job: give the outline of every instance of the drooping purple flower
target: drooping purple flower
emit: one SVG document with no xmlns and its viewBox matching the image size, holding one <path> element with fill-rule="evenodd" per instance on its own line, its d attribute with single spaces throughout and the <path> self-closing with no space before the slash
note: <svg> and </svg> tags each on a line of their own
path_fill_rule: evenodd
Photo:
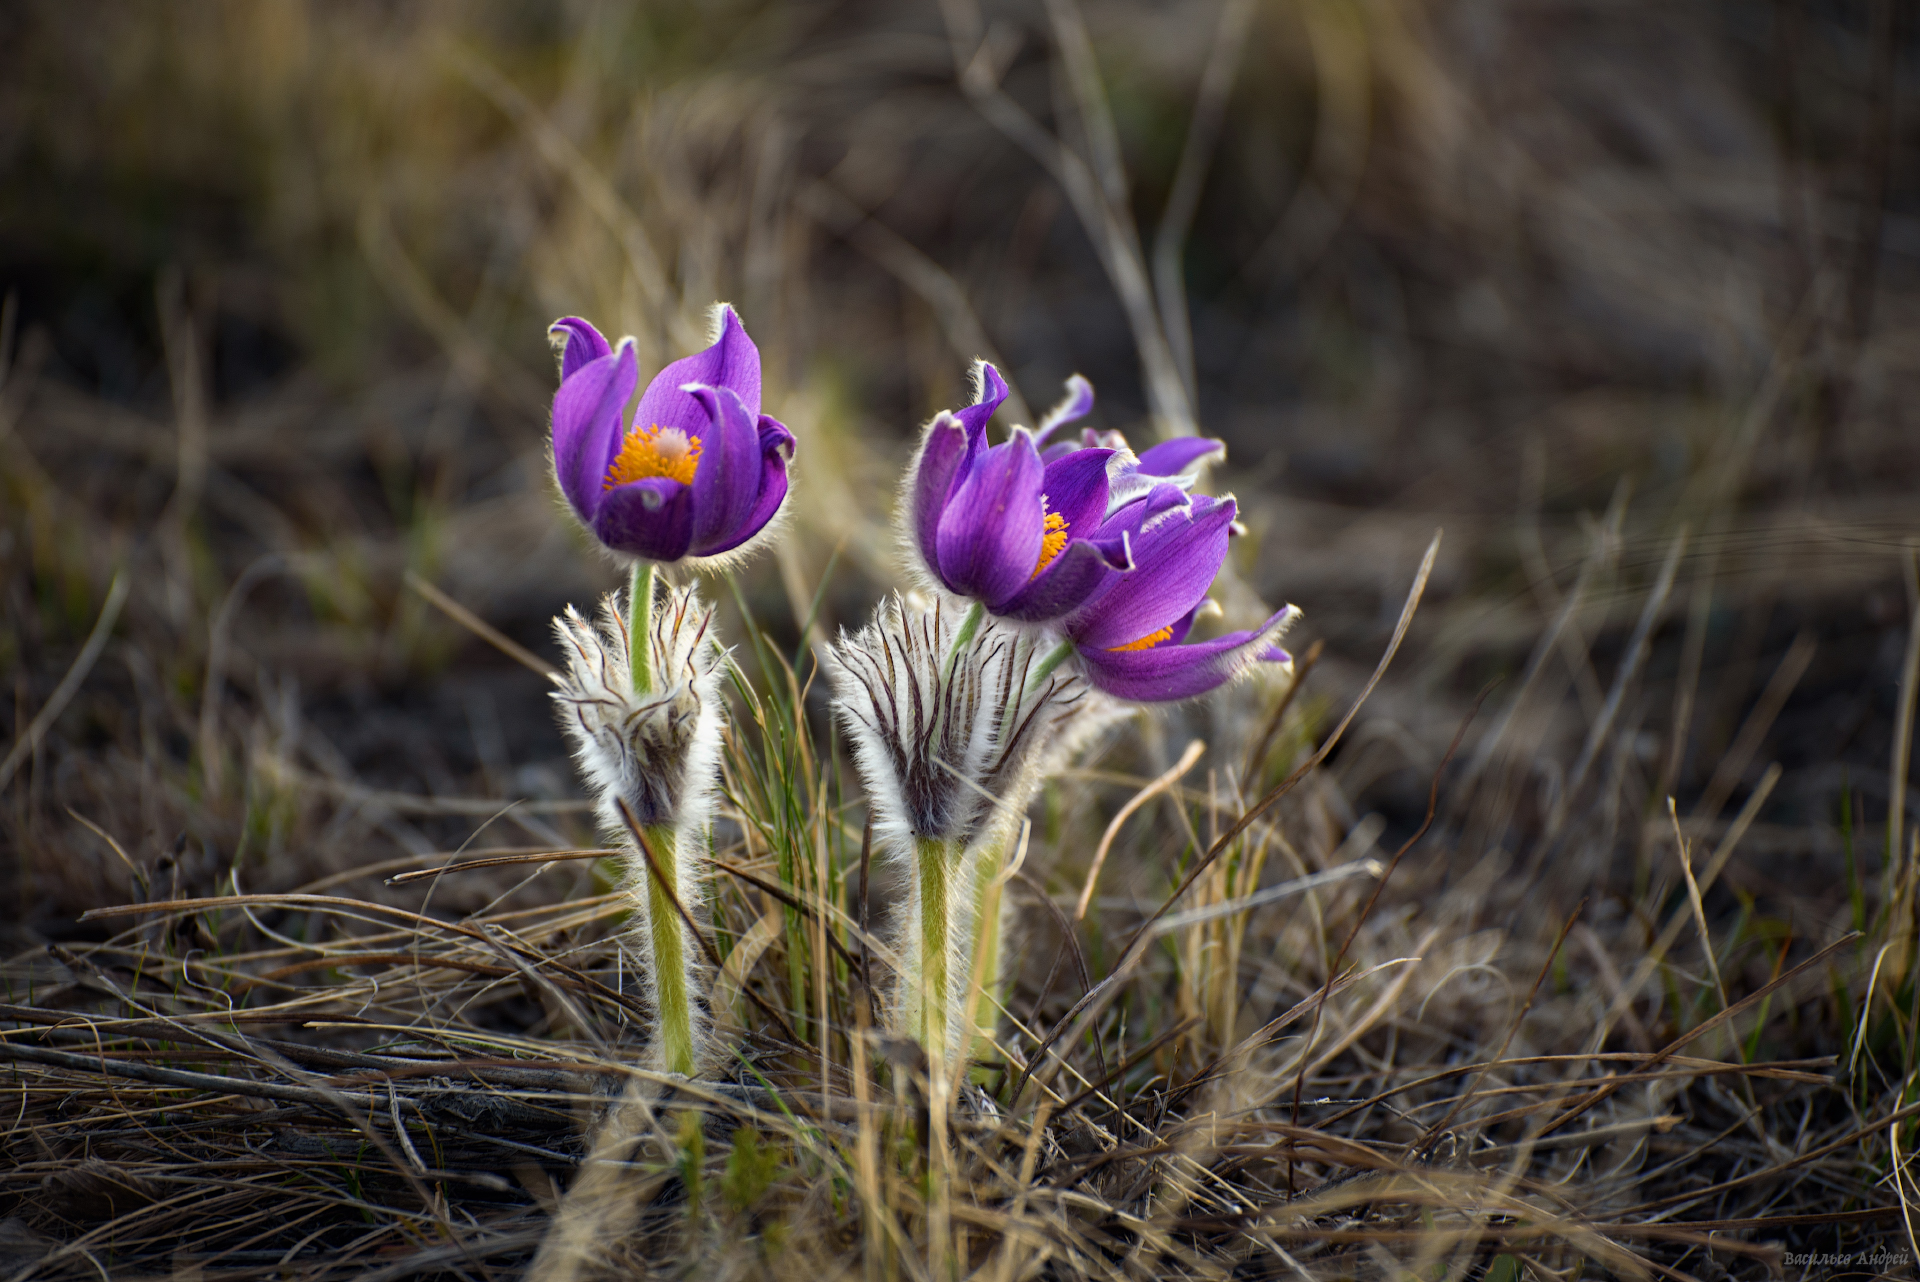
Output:
<svg viewBox="0 0 1920 1282">
<path fill-rule="evenodd" d="M 794 437 L 783 424 L 760 412 L 761 384 L 759 352 L 730 306 L 717 308 L 718 335 L 711 347 L 662 368 L 643 392 L 629 427 L 622 413 L 638 382 L 637 359 L 630 339 L 613 348 L 589 322 L 565 317 L 549 329 L 561 353 L 562 382 L 553 403 L 553 464 L 560 487 L 578 518 L 607 548 L 655 563 L 717 557 L 741 548 L 772 521 L 786 496 Z"/>
<path fill-rule="evenodd" d="M 931 423 L 908 475 L 904 497 L 907 543 L 927 576 L 952 593 L 975 600 L 994 615 L 1020 623 L 1038 624 L 1057 620 L 1082 605 L 1110 579 L 1133 569 L 1129 525 L 1114 520 L 1121 508 L 1143 505 L 1131 527 L 1168 507 L 1186 502 L 1184 487 L 1143 474 L 1125 443 L 1041 448 L 1054 429 L 1085 416 L 1094 403 L 1091 385 L 1077 375 L 1068 381 L 1068 395 L 1033 432 L 1017 426 L 1004 444 L 988 446 L 985 426 L 1008 394 L 1006 385 L 992 365 L 982 362 L 977 369 L 979 391 L 974 404 L 955 412 L 943 412 Z"/>
<path fill-rule="evenodd" d="M 1229 682 L 1261 661 L 1291 663 L 1290 656 L 1273 643 L 1299 613 L 1292 605 L 1281 608 L 1256 630 L 1236 632 L 1204 642 L 1183 644 L 1225 559 L 1237 509 L 1235 499 L 1195 496 L 1185 505 L 1149 514 L 1145 503 L 1131 505 L 1108 524 L 1127 528 L 1136 564 L 1129 574 L 1113 577 L 1059 624 L 1089 683 L 1111 696 L 1135 702 L 1166 702 L 1196 697 Z"/>
</svg>

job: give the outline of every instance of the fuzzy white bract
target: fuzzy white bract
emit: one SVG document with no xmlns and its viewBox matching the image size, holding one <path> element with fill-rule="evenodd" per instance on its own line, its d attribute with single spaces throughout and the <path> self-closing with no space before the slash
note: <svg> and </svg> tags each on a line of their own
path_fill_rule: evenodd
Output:
<svg viewBox="0 0 1920 1282">
<path fill-rule="evenodd" d="M 705 907 L 703 857 L 718 778 L 725 717 L 720 690 L 725 655 L 711 633 L 712 611 L 690 586 L 669 587 L 649 612 L 645 640 L 651 690 L 642 694 L 633 689 L 628 617 L 619 593 L 604 598 L 597 628 L 571 608 L 555 625 L 567 662 L 552 693 L 582 776 L 594 794 L 597 816 L 608 836 L 626 852 L 626 884 L 633 901 L 648 996 L 665 1026 L 674 1010 L 682 1010 L 694 1066 L 674 1065 L 676 1035 L 664 1035 L 666 1067 L 686 1073 L 695 1069 L 708 1036 L 699 951 L 672 907 L 673 896 L 697 919 Z M 664 888 L 656 884 L 622 813 L 624 802 L 670 882 Z"/>
<path fill-rule="evenodd" d="M 901 964 L 894 1016 L 897 1028 L 921 1041 L 936 1062 L 948 1061 L 970 1042 L 965 1007 L 976 940 L 980 862 L 998 859 L 1042 776 L 1126 710 L 1089 689 L 1077 676 L 1045 668 L 1046 643 L 989 622 L 969 639 L 961 615 L 941 604 L 916 609 L 896 594 L 881 605 L 873 624 L 822 649 L 821 657 L 867 793 L 877 852 L 905 866 L 907 892 L 895 918 Z"/>
<path fill-rule="evenodd" d="M 624 799 L 643 828 L 694 821 L 703 827 L 709 818 L 725 720 L 719 690 L 725 653 L 711 635 L 712 612 L 691 586 L 671 587 L 652 613 L 648 643 L 654 690 L 641 696 L 632 689 L 628 627 L 620 593 L 604 598 L 597 629 L 571 607 L 554 625 L 567 659 L 567 669 L 554 677 L 562 727 L 570 740 L 581 773 L 595 793 L 597 817 L 611 833 L 625 830 L 616 799 Z"/>
<path fill-rule="evenodd" d="M 855 758 L 868 792 L 876 839 L 895 846 L 923 838 L 971 843 L 1016 823 L 1040 775 L 1125 710 L 1098 696 L 1068 672 L 1053 672 L 1032 685 L 1048 647 L 1012 629 L 988 622 L 957 657 L 950 654 L 963 616 L 942 602 L 916 609 L 896 594 L 881 605 L 873 624 L 820 651 L 838 712 L 853 741 Z"/>
</svg>

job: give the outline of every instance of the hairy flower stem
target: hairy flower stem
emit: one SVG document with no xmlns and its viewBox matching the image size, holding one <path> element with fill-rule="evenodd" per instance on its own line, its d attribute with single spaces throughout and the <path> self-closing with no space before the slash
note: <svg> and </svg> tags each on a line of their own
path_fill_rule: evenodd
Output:
<svg viewBox="0 0 1920 1282">
<path fill-rule="evenodd" d="M 649 656 L 649 639 L 655 568 L 652 561 L 638 560 L 633 567 L 628 602 L 629 661 L 633 689 L 636 694 L 645 695 L 652 693 L 652 679 Z"/>
<path fill-rule="evenodd" d="M 949 966 L 954 884 L 961 847 L 955 842 L 932 838 L 915 838 L 915 851 L 918 865 L 919 935 L 907 960 L 909 969 L 901 976 L 903 1005 L 909 1013 L 906 1028 L 922 1044 L 935 1071 L 944 1070 L 948 1056 L 948 1029 L 951 1000 Z"/>
<path fill-rule="evenodd" d="M 950 682 L 960 656 L 975 637 L 985 617 L 986 609 L 983 604 L 976 602 L 970 608 L 961 625 L 955 634 L 945 661 L 942 677 L 943 682 Z"/>
<path fill-rule="evenodd" d="M 647 918 L 663 1066 L 668 1071 L 691 1077 L 696 1068 L 684 929 L 678 908 L 677 863 L 677 836 L 671 825 L 648 827 L 644 834 L 658 870 L 648 867 Z"/>
<path fill-rule="evenodd" d="M 1070 641 L 1062 641 L 1044 657 L 1034 670 L 1026 686 L 1026 692 L 1030 693 L 1037 689 L 1073 653 L 1074 647 Z"/>
</svg>

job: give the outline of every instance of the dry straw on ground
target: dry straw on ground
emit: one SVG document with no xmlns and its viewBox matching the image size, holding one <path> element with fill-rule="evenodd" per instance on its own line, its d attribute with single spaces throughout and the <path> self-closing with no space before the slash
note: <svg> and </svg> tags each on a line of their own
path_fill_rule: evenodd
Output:
<svg viewBox="0 0 1920 1282">
<path fill-rule="evenodd" d="M 209 5 L 169 12 L 29 4 L 0 20 L 0 146 L 19 181 L 0 204 L 0 662 L 8 676 L 0 833 L 14 903 L 1 1025 L 0 1277 L 1491 1278 L 1799 1276 L 1799 1252 L 1859 1253 L 1861 1272 L 1911 1273 L 1919 844 L 1906 807 L 1920 649 L 1913 346 L 1911 27 L 1891 5 L 1603 11 L 1380 0 L 970 7 L 862 11 Z M 1101 387 L 1105 425 L 1226 436 L 1251 531 L 1222 594 L 1230 624 L 1283 597 L 1305 607 L 1298 685 L 1257 686 L 1126 727 L 1046 787 L 1006 893 L 1020 922 L 999 1034 L 939 1111 L 912 1048 L 876 1034 L 891 889 L 866 859 L 859 791 L 825 719 L 809 643 L 862 616 L 894 576 L 884 508 L 909 427 L 958 396 L 967 358 L 998 354 L 1034 400 L 1075 367 Z M 801 434 L 794 531 L 774 558 L 717 590 L 738 648 L 709 944 L 729 1068 L 694 1084 L 636 1072 L 649 1021 L 622 937 L 625 916 L 544 701 L 547 619 L 610 585 L 556 516 L 542 461 L 547 319 L 579 312 L 638 335 L 646 363 L 688 348 L 713 298 L 733 298 L 769 352 L 769 403 Z"/>
</svg>

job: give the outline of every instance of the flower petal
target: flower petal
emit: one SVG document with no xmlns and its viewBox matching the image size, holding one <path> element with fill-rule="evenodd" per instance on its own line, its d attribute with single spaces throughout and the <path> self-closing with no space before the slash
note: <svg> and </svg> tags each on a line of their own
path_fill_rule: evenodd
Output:
<svg viewBox="0 0 1920 1282">
<path fill-rule="evenodd" d="M 1172 482 L 1160 482 L 1145 490 L 1136 493 L 1123 504 L 1109 497 L 1109 515 L 1101 528 L 1103 534 L 1111 534 L 1123 529 L 1136 534 L 1154 523 L 1166 513 L 1176 508 L 1191 507 L 1194 501 L 1184 487 Z M 1214 501 L 1203 497 L 1202 505 Z"/>
<path fill-rule="evenodd" d="M 1055 558 L 1010 598 L 994 607 L 996 615 L 1034 624 L 1054 620 L 1079 608 L 1103 583 L 1110 574 L 1133 569 L 1127 529 L 1102 530 L 1107 502 L 1107 461 L 1112 452 L 1104 449 L 1080 449 L 1046 466 L 1042 477 L 1047 511 L 1064 517 L 1069 537 Z"/>
<path fill-rule="evenodd" d="M 637 363 L 631 343 L 623 342 L 618 351 L 585 363 L 562 383 L 554 399 L 552 415 L 552 444 L 555 473 L 563 493 L 581 520 L 591 525 L 602 502 L 606 473 L 622 441 L 621 411 L 637 382 Z"/>
<path fill-rule="evenodd" d="M 1045 465 L 1043 488 L 1047 501 L 1047 511 L 1064 517 L 1069 531 L 1079 534 L 1085 526 L 1088 534 L 1106 518 L 1109 489 L 1106 466 L 1113 452 L 1101 449 L 1080 449 Z"/>
<path fill-rule="evenodd" d="M 939 522 L 962 466 L 971 452 L 966 427 L 953 415 L 943 410 L 927 428 L 922 444 L 909 470 L 906 488 L 911 506 L 909 519 L 914 545 L 918 550 L 929 573 L 938 578 L 938 556 L 936 537 Z"/>
<path fill-rule="evenodd" d="M 736 394 L 746 408 L 750 420 L 759 415 L 761 399 L 761 366 L 758 350 L 730 306 L 720 306 L 720 334 L 714 343 L 704 350 L 666 365 L 649 383 L 636 408 L 634 424 L 640 427 L 675 427 L 696 435 L 704 432 L 710 420 L 706 413 L 684 389 L 689 384 L 728 388 Z"/>
<path fill-rule="evenodd" d="M 755 420 L 732 389 L 692 385 L 684 389 L 701 407 L 710 421 L 700 436 L 701 451 L 693 479 L 693 521 L 692 546 L 698 554 L 705 554 L 708 548 L 739 541 L 732 537 L 754 507 L 761 489 L 761 453 Z"/>
<path fill-rule="evenodd" d="M 776 515 L 787 494 L 789 485 L 787 466 L 794 439 L 791 432 L 776 420 L 762 414 L 759 421 L 758 432 L 761 453 L 758 496 L 748 515 L 731 534 L 716 545 L 695 548 L 696 554 L 702 556 L 716 556 L 732 550 L 758 534 Z"/>
<path fill-rule="evenodd" d="M 1219 501 L 1203 498 L 1195 499 L 1187 510 L 1145 527 L 1131 539 L 1135 570 L 1110 580 L 1104 589 L 1066 622 L 1065 631 L 1078 645 L 1103 650 L 1131 644 L 1174 623 L 1204 599 L 1225 558 L 1236 504 L 1230 499 Z"/>
<path fill-rule="evenodd" d="M 575 317 L 563 317 L 549 328 L 549 338 L 562 347 L 561 364 L 561 377 L 563 382 L 584 365 L 607 354 L 612 350 L 607 341 L 593 325 L 583 319 Z"/>
<path fill-rule="evenodd" d="M 1193 437 L 1184 437 L 1162 442 L 1141 453 L 1138 458 L 1137 470 L 1149 476 L 1170 477 L 1180 474 L 1200 461 L 1217 462 L 1224 460 L 1226 449 L 1225 442 L 1216 439 Z"/>
<path fill-rule="evenodd" d="M 1012 440 L 971 457 L 939 519 L 935 535 L 936 567 L 943 582 L 958 595 L 974 597 L 992 609 L 1021 590 L 1032 577 L 1042 548 L 1044 516 L 1040 497 L 1044 471 L 1029 433 L 1018 430 Z"/>
<path fill-rule="evenodd" d="M 1109 695 L 1136 702 L 1163 702 L 1190 698 L 1206 693 L 1238 677 L 1262 660 L 1289 661 L 1273 642 L 1299 615 L 1290 604 L 1271 616 L 1258 630 L 1233 633 L 1213 640 L 1191 644 L 1164 643 L 1149 649 L 1127 652 L 1081 646 L 1079 656 L 1088 682 Z"/>
<path fill-rule="evenodd" d="M 765 455 L 777 451 L 781 452 L 784 460 L 790 460 L 796 447 L 796 439 L 791 431 L 782 423 L 768 415 L 762 414 L 758 417 L 757 430 L 761 450 Z"/>
<path fill-rule="evenodd" d="M 1059 427 L 1086 417 L 1092 410 L 1094 403 L 1094 388 L 1084 377 L 1076 373 L 1066 380 L 1066 396 L 1048 412 L 1034 432 L 1036 445 L 1044 446 L 1049 435 Z"/>
<path fill-rule="evenodd" d="M 656 562 L 676 562 L 687 554 L 692 539 L 694 504 L 692 488 L 670 478 L 658 477 L 631 482 L 606 492 L 593 522 L 593 529 L 601 542 L 613 549 Z"/>
<path fill-rule="evenodd" d="M 975 403 L 954 413 L 965 429 L 968 441 L 973 444 L 982 438 L 988 422 L 1010 393 L 1007 384 L 992 364 L 983 360 L 976 364 L 975 379 L 977 392 Z"/>
<path fill-rule="evenodd" d="M 1128 549 L 1128 535 L 1123 532 L 1113 540 L 1072 539 L 1049 565 L 1010 598 L 993 609 L 997 615 L 1021 622 L 1038 623 L 1057 619 L 1079 608 L 1111 575 L 1131 568 Z"/>
<path fill-rule="evenodd" d="M 1109 467 L 1109 481 L 1110 487 L 1109 510 L 1115 511 L 1149 493 L 1175 491 L 1183 493 L 1192 489 L 1198 480 L 1195 475 L 1187 474 L 1164 477 L 1152 475 L 1140 469 L 1137 460 L 1129 453 L 1118 453 Z"/>
</svg>

